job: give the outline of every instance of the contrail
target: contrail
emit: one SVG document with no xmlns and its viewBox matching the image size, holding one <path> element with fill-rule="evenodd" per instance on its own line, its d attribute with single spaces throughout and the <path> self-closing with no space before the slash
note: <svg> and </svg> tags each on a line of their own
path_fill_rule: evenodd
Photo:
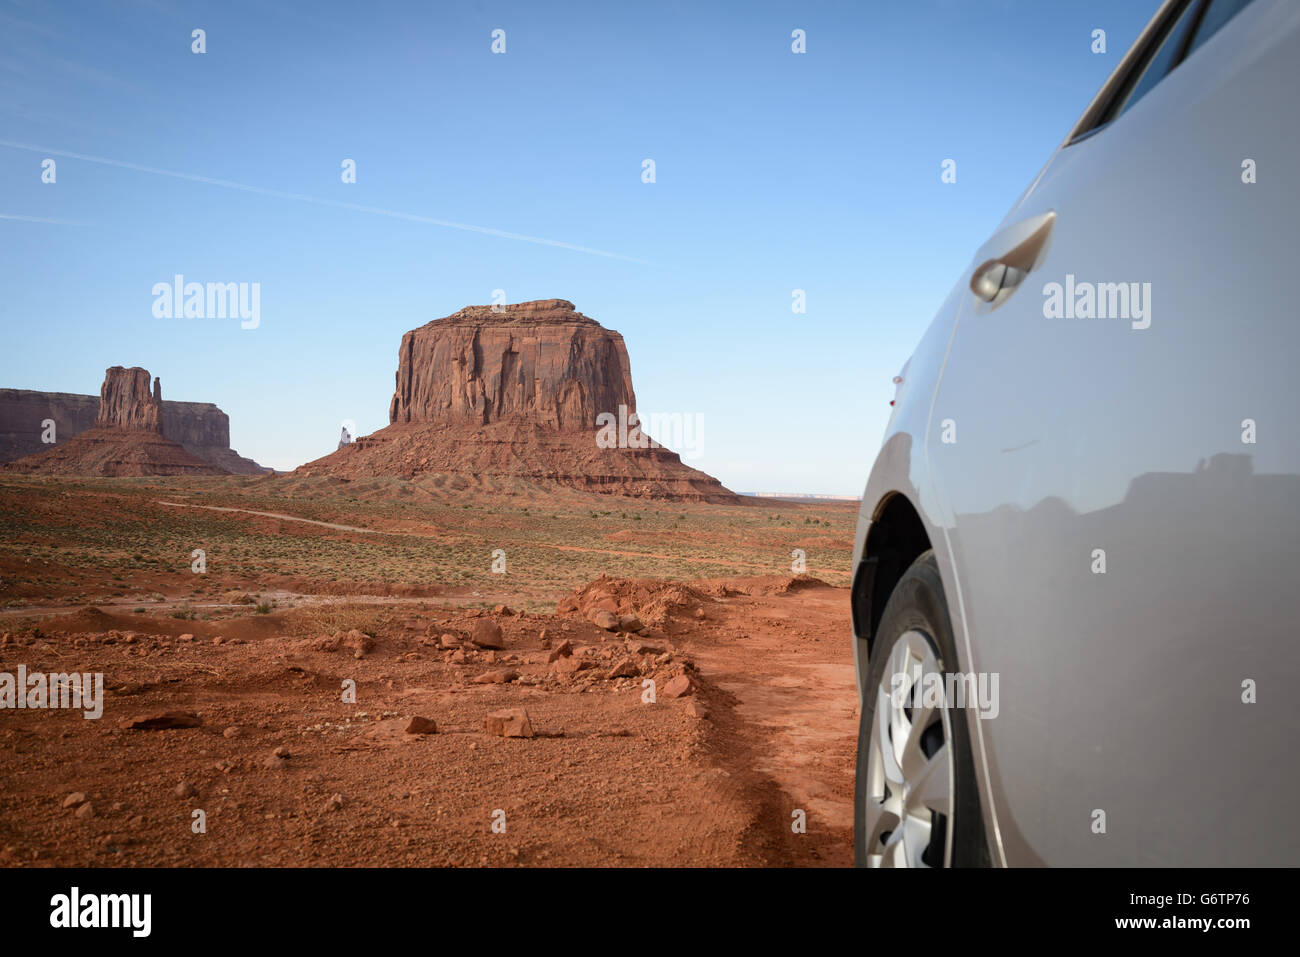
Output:
<svg viewBox="0 0 1300 957">
<path fill-rule="evenodd" d="M 83 222 L 43 217 L 37 217 L 13 214 L 0 213 L 0 219 L 37 223 L 55 224 L 62 225 L 90 225 Z"/>
<path fill-rule="evenodd" d="M 108 158 L 43 147 L 0 139 L 0 146 L 72 159 L 195 182 L 284 199 L 449 228 L 535 244 L 549 246 L 644 265 L 653 265 L 648 261 L 611 252 L 545 238 L 515 233 L 494 228 L 462 223 L 370 206 L 328 199 L 256 186 L 202 175 L 170 170 Z"/>
</svg>

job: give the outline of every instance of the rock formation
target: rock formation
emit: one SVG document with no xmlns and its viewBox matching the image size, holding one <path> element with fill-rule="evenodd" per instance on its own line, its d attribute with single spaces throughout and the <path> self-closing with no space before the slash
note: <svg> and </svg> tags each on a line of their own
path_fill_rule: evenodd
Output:
<svg viewBox="0 0 1300 957">
<path fill-rule="evenodd" d="M 117 365 L 108 369 L 100 391 L 100 403 L 95 424 L 95 428 L 114 428 L 161 433 L 161 387 L 159 379 L 154 379 L 151 394 L 149 371 L 136 367 L 127 369 Z"/>
<path fill-rule="evenodd" d="M 164 435 L 164 416 L 160 381 L 154 378 L 151 390 L 149 373 L 145 369 L 115 366 L 108 369 L 101 389 L 97 412 L 92 427 L 68 437 L 54 432 L 55 442 L 43 451 L 20 458 L 3 466 L 4 470 L 33 474 L 97 475 L 108 476 L 181 475 L 220 475 L 227 471 L 198 457 Z"/>
<path fill-rule="evenodd" d="M 497 307 L 473 306 L 404 334 L 400 348 L 395 393 L 390 404 L 390 423 L 414 424 L 483 425 L 512 418 L 526 418 L 544 427 L 561 430 L 594 430 L 597 414 L 635 405 L 627 353 L 622 336 L 576 311 L 572 303 L 560 299 Z"/>
<path fill-rule="evenodd" d="M 0 388 L 0 463 L 13 461 L 25 456 L 47 451 L 51 446 L 41 439 L 50 430 L 46 423 L 53 423 L 53 437 L 62 442 L 96 426 L 101 399 L 97 396 Z M 162 436 L 184 446 L 186 451 L 227 472 L 250 475 L 265 474 L 267 470 L 251 460 L 240 456 L 230 448 L 229 417 L 213 403 L 161 401 Z"/>
<path fill-rule="evenodd" d="M 390 426 L 300 468 L 298 473 L 356 478 L 384 475 L 412 478 L 427 473 L 453 473 L 476 478 L 507 476 L 531 482 L 642 497 L 735 503 L 742 500 L 706 474 L 683 464 L 677 454 L 666 448 L 602 447 L 597 442 L 598 416 L 634 415 L 636 406 L 627 352 L 622 336 L 578 312 L 570 301 L 552 299 L 501 306 L 471 306 L 406 333 L 400 344 L 395 392 L 389 407 Z"/>
</svg>

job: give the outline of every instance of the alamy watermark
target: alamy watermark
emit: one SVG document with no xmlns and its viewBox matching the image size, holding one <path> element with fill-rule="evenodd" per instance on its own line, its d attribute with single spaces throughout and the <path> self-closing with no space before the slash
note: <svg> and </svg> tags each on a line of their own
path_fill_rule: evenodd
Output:
<svg viewBox="0 0 1300 957">
<path fill-rule="evenodd" d="M 920 676 L 899 671 L 891 676 L 891 701 L 897 709 L 908 705 L 930 709 L 948 708 L 977 710 L 981 719 L 995 719 L 1000 711 L 998 673 L 949 673 L 927 672 Z"/>
<path fill-rule="evenodd" d="M 99 719 L 103 713 L 103 691 L 104 677 L 102 673 L 56 673 L 28 672 L 26 666 L 19 664 L 16 673 L 0 672 L 0 709 L 53 709 L 82 710 L 85 719 Z"/>
<path fill-rule="evenodd" d="M 703 454 L 703 416 L 699 413 L 640 413 L 628 410 L 627 405 L 620 405 L 617 413 L 603 412 L 596 416 L 596 445 L 602 449 L 645 449 L 666 447 L 678 453 L 682 459 L 696 458 Z"/>
<path fill-rule="evenodd" d="M 176 274 L 171 282 L 156 282 L 151 289 L 154 300 L 152 311 L 155 318 L 239 318 L 241 329 L 256 329 L 260 324 L 260 282 L 186 282 L 182 274 Z"/>
<path fill-rule="evenodd" d="M 1065 283 L 1049 282 L 1043 286 L 1043 316 L 1050 319 L 1117 319 L 1130 320 L 1132 329 L 1141 330 L 1149 328 L 1151 321 L 1151 282 L 1109 283 L 1076 282 L 1074 274 L 1066 274 Z"/>
</svg>

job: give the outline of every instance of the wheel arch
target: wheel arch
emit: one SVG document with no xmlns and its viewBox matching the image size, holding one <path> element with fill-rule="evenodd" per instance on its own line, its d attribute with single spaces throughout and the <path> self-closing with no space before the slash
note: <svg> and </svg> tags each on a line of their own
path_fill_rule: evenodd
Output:
<svg viewBox="0 0 1300 957">
<path fill-rule="evenodd" d="M 894 490 L 881 497 L 872 514 L 861 558 L 856 568 L 851 590 L 852 620 L 855 637 L 861 642 L 865 653 L 869 654 L 872 641 L 891 593 L 910 565 L 922 554 L 933 547 L 920 514 L 904 493 Z"/>
</svg>

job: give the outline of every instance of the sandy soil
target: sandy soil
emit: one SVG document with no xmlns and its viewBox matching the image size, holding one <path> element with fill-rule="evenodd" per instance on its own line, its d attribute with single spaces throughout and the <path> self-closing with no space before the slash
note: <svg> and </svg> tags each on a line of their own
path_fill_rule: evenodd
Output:
<svg viewBox="0 0 1300 957">
<path fill-rule="evenodd" d="M 611 513 L 608 497 L 534 502 L 520 508 L 449 502 L 419 507 L 309 497 L 272 506 L 260 483 L 160 488 L 117 484 L 0 484 L 0 520 L 10 536 L 0 549 L 0 674 L 103 673 L 103 717 L 62 709 L 0 710 L 0 866 L 290 865 L 821 866 L 852 863 L 851 805 L 856 721 L 846 588 L 778 570 L 794 545 L 839 568 L 852 515 L 846 506 L 751 508 L 674 505 L 667 512 Z M 511 541 L 511 575 L 461 575 L 456 541 L 477 531 L 482 538 Z M 506 738 L 487 726 L 489 714 L 524 708 L 534 736 Z M 769 574 L 704 579 L 661 574 L 704 564 L 727 576 L 767 567 Z M 132 720 L 180 713 L 192 727 L 133 728 Z M 208 548 L 209 572 L 194 576 L 187 562 L 194 542 Z M 168 507 L 180 495 L 231 511 Z M 433 720 L 437 733 L 408 733 L 415 716 Z M 617 578 L 621 565 L 648 577 Z M 562 566 L 546 557 L 573 552 Z"/>
<path fill-rule="evenodd" d="M 479 613 L 445 606 L 346 603 L 347 622 L 374 633 L 373 646 L 358 659 L 345 642 L 332 651 L 311 605 L 260 616 L 198 622 L 89 609 L 48 618 L 31 634 L 0 638 L 0 671 L 104 673 L 105 716 L 94 721 L 64 710 L 7 710 L 0 724 L 0 859 L 8 865 L 797 865 L 850 863 L 854 718 L 843 589 L 765 578 L 702 583 L 703 602 L 676 611 L 640 636 L 602 630 L 578 611 L 560 616 Z M 467 636 L 480 619 L 501 624 L 504 649 L 455 652 L 438 647 L 442 635 Z M 486 734 L 484 716 L 514 706 L 527 709 L 536 737 L 521 740 Z M 573 676 L 556 677 L 546 659 L 565 638 L 596 665 Z M 196 714 L 199 727 L 156 730 L 124 729 L 128 719 L 169 712 Z M 693 691 L 680 699 L 663 696 L 666 681 L 677 672 L 688 675 Z M 643 667 L 657 656 L 631 655 L 629 643 L 660 647 L 671 661 Z M 504 684 L 476 684 L 473 679 L 505 667 L 520 677 Z M 406 733 L 413 715 L 434 719 L 437 734 Z M 643 704 L 642 669 L 657 680 L 657 702 Z M 632 677 L 605 678 L 625 658 L 638 664 Z M 344 679 L 356 681 L 356 704 L 340 700 Z M 194 811 L 205 813 L 206 833 L 194 833 Z M 806 812 L 806 834 L 792 828 L 798 810 Z"/>
</svg>

